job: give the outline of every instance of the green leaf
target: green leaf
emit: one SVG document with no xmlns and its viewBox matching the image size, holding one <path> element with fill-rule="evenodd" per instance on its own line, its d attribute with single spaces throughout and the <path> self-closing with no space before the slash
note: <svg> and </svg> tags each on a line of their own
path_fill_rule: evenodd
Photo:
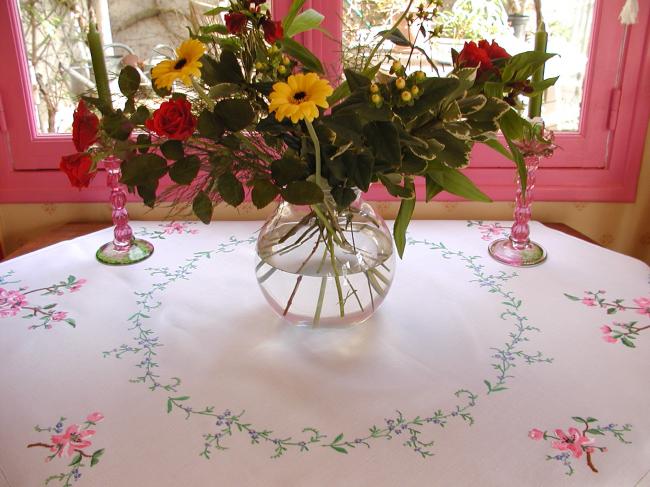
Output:
<svg viewBox="0 0 650 487">
<path fill-rule="evenodd" d="M 426 196 L 425 200 L 427 203 L 432 200 L 435 196 L 445 189 L 441 186 L 433 179 L 429 175 L 425 175 L 426 192 Z"/>
<path fill-rule="evenodd" d="M 530 124 L 524 119 L 513 109 L 507 109 L 498 120 L 499 126 L 504 135 L 511 140 L 521 140 L 524 134 L 524 127 Z"/>
<path fill-rule="evenodd" d="M 293 1 L 289 8 L 287 13 L 283 19 L 282 23 L 284 31 L 287 31 L 291 26 L 299 11 L 307 0 L 293 0 Z"/>
<path fill-rule="evenodd" d="M 288 183 L 293 181 L 305 179 L 309 174 L 309 169 L 305 163 L 294 154 L 289 152 L 286 152 L 281 159 L 274 160 L 271 165 L 271 174 L 278 186 L 284 186 Z"/>
<path fill-rule="evenodd" d="M 422 91 L 422 95 L 417 99 L 413 106 L 407 106 L 395 110 L 402 118 L 413 118 L 438 108 L 444 99 L 450 96 L 459 86 L 461 82 L 458 78 L 440 78 L 435 77 L 428 78 L 418 86 Z"/>
<path fill-rule="evenodd" d="M 235 54 L 229 50 L 223 50 L 218 61 L 207 55 L 203 55 L 200 59 L 202 64 L 201 71 L 201 76 L 204 82 L 210 86 L 212 86 L 223 83 L 230 83 L 241 84 L 245 82 L 241 67 Z"/>
<path fill-rule="evenodd" d="M 415 197 L 411 199 L 404 199 L 401 201 L 399 210 L 395 222 L 394 221 L 393 234 L 398 254 L 402 259 L 406 244 L 406 232 L 415 208 L 416 201 Z M 408 183 L 406 181 L 404 186 L 409 186 L 414 191 L 412 179 Z"/>
<path fill-rule="evenodd" d="M 393 43 L 398 46 L 406 47 L 410 47 L 411 44 L 404 34 L 397 28 L 393 28 L 395 29 L 390 29 L 378 32 L 378 35 Z"/>
<path fill-rule="evenodd" d="M 143 125 L 150 116 L 150 112 L 148 108 L 141 104 L 130 117 L 130 121 L 135 125 Z"/>
<path fill-rule="evenodd" d="M 591 428 L 593 429 L 589 429 L 585 432 L 594 435 L 603 435 L 605 434 L 598 429 L 595 429 Z"/>
<path fill-rule="evenodd" d="M 137 136 L 136 140 L 136 144 L 142 147 L 138 147 L 138 152 L 142 154 L 147 153 L 151 145 L 151 135 L 142 133 Z"/>
<path fill-rule="evenodd" d="M 491 202 L 490 198 L 476 187 L 473 182 L 458 170 L 454 168 L 447 167 L 443 165 L 432 163 L 426 173 L 440 186 L 446 191 L 470 200 L 486 202 Z"/>
<path fill-rule="evenodd" d="M 243 99 L 226 99 L 218 102 L 215 107 L 214 112 L 224 122 L 227 129 L 234 132 L 242 130 L 250 125 L 255 120 L 255 112 L 249 102 Z"/>
<path fill-rule="evenodd" d="M 538 51 L 527 51 L 513 56 L 507 60 L 502 70 L 502 79 L 505 83 L 512 82 L 523 81 L 529 78 L 537 68 L 541 67 L 547 60 L 555 56 L 555 54 Z"/>
<path fill-rule="evenodd" d="M 427 161 L 423 159 L 412 154 L 407 153 L 404 157 L 402 161 L 400 171 L 405 174 L 414 175 L 423 173 L 427 167 Z"/>
<path fill-rule="evenodd" d="M 503 98 L 503 94 L 505 90 L 505 86 L 503 82 L 486 81 L 483 86 L 483 91 L 487 97 L 494 97 L 499 99 Z"/>
<path fill-rule="evenodd" d="M 228 12 L 230 8 L 226 7 L 215 7 L 203 13 L 203 15 L 208 16 L 215 16 L 220 14 L 224 12 Z"/>
<path fill-rule="evenodd" d="M 92 467 L 96 465 L 99 461 L 99 460 L 104 453 L 105 449 L 99 449 L 92 454 L 90 465 Z"/>
<path fill-rule="evenodd" d="M 256 208 L 260 209 L 265 207 L 274 200 L 280 191 L 274 184 L 267 180 L 255 180 L 251 195 L 252 201 Z"/>
<path fill-rule="evenodd" d="M 189 185 L 197 175 L 200 168 L 201 163 L 199 159 L 196 155 L 192 155 L 180 159 L 169 167 L 169 175 L 172 180 L 178 184 L 183 185 Z"/>
<path fill-rule="evenodd" d="M 212 202 L 209 197 L 204 191 L 200 191 L 195 197 L 192 205 L 193 211 L 200 220 L 205 224 L 209 224 L 211 220 L 213 209 Z M 168 412 L 171 410 L 168 401 Z"/>
<path fill-rule="evenodd" d="M 363 133 L 366 138 L 375 158 L 392 163 L 398 163 L 401 159 L 401 152 L 399 136 L 394 123 L 390 122 L 374 121 L 364 126 Z"/>
<path fill-rule="evenodd" d="M 322 189 L 317 185 L 309 181 L 293 181 L 288 184 L 286 188 L 281 191 L 283 197 L 288 203 L 299 205 L 309 205 L 318 203 L 323 201 L 324 195 Z"/>
<path fill-rule="evenodd" d="M 400 198 L 407 199 L 416 197 L 412 189 L 398 185 L 400 181 L 401 183 L 402 177 L 400 174 L 390 173 L 392 174 L 378 174 L 379 179 L 386 188 L 391 195 Z"/>
<path fill-rule="evenodd" d="M 580 423 L 586 423 L 586 420 L 581 417 L 575 416 L 571 418 L 573 419 L 573 420 Z"/>
<path fill-rule="evenodd" d="M 167 159 L 176 160 L 183 158 L 184 154 L 183 145 L 180 140 L 166 140 L 160 147 L 161 152 Z"/>
<path fill-rule="evenodd" d="M 114 138 L 112 139 L 123 141 L 128 139 L 133 128 L 133 124 L 130 120 L 126 118 L 121 110 L 118 110 L 104 115 L 101 123 L 103 128 L 109 137 Z"/>
<path fill-rule="evenodd" d="M 626 346 L 631 348 L 635 348 L 635 345 L 633 341 L 628 338 L 624 336 L 622 337 L 621 338 L 621 342 Z"/>
<path fill-rule="evenodd" d="M 371 182 L 374 165 L 374 159 L 367 154 L 347 152 L 343 154 L 343 161 L 348 174 L 354 185 L 363 191 L 368 191 Z"/>
<path fill-rule="evenodd" d="M 332 448 L 336 451 L 340 453 L 347 454 L 348 452 L 345 448 L 337 446 L 331 445 Z"/>
<path fill-rule="evenodd" d="M 173 403 L 171 399 L 168 399 L 167 402 L 167 413 L 170 414 L 173 408 Z"/>
<path fill-rule="evenodd" d="M 324 74 L 324 69 L 319 59 L 310 51 L 301 44 L 289 38 L 285 37 L 279 41 L 280 44 L 285 53 L 299 61 L 308 71 L 312 71 L 320 74 Z"/>
<path fill-rule="evenodd" d="M 234 207 L 236 207 L 242 203 L 245 197 L 244 189 L 242 183 L 231 173 L 225 173 L 218 178 L 217 185 L 217 189 L 226 203 Z"/>
<path fill-rule="evenodd" d="M 227 35 L 228 31 L 225 25 L 221 24 L 213 24 L 205 26 L 200 26 L 199 30 L 202 34 L 206 34 L 217 33 L 223 35 Z"/>
<path fill-rule="evenodd" d="M 524 93 L 525 96 L 534 96 L 544 91 L 555 84 L 559 78 L 559 77 L 550 78 L 537 82 L 531 82 L 531 87 L 533 88 L 533 92 L 528 93 Z"/>
<path fill-rule="evenodd" d="M 340 433 L 333 441 L 332 443 L 335 444 L 339 442 L 339 441 L 343 439 L 344 434 L 342 433 Z"/>
<path fill-rule="evenodd" d="M 347 187 L 337 186 L 331 189 L 331 193 L 333 198 L 337 204 L 338 208 L 346 208 L 356 199 L 356 195 L 355 191 Z"/>
<path fill-rule="evenodd" d="M 478 94 L 470 97 L 463 98 L 457 101 L 458 106 L 460 110 L 463 115 L 468 115 L 476 112 L 483 108 L 487 102 L 487 98 L 483 95 Z"/>
<path fill-rule="evenodd" d="M 311 9 L 307 9 L 295 17 L 288 28 L 283 31 L 287 37 L 292 37 L 303 32 L 319 27 L 324 19 L 324 16 L 315 10 Z"/>
<path fill-rule="evenodd" d="M 221 137 L 225 130 L 225 125 L 221 118 L 217 117 L 208 109 L 204 109 L 200 114 L 198 118 L 197 128 L 201 136 L 212 139 L 217 139 Z"/>
<path fill-rule="evenodd" d="M 469 163 L 469 157 L 473 143 L 467 140 L 458 138 L 445 130 L 437 130 L 430 133 L 431 137 L 444 146 L 443 150 L 436 154 L 436 161 L 441 162 L 450 167 L 457 168 L 466 167 Z"/>
<path fill-rule="evenodd" d="M 511 160 L 513 160 L 513 156 L 498 140 L 494 139 L 488 139 L 482 142 L 482 143 L 493 149 L 506 157 Z"/>
<path fill-rule="evenodd" d="M 73 467 L 81 463 L 82 457 L 81 453 L 77 453 L 73 458 L 73 459 L 69 465 L 67 466 L 72 467 Z"/>
<path fill-rule="evenodd" d="M 210 88 L 208 94 L 210 98 L 217 99 L 231 96 L 238 93 L 242 91 L 242 89 L 240 85 L 233 83 L 221 83 L 215 85 Z"/>
<path fill-rule="evenodd" d="M 351 92 L 350 87 L 347 81 L 346 81 L 338 85 L 331 96 L 327 100 L 330 106 L 334 106 L 337 102 L 346 97 L 350 95 Z M 378 72 L 381 67 L 381 63 L 371 66 L 362 72 L 362 75 L 366 76 L 369 79 L 374 79 Z"/>
<path fill-rule="evenodd" d="M 136 156 L 122 163 L 121 168 L 122 173 L 121 182 L 129 186 L 136 186 L 142 184 L 146 184 L 151 181 L 156 181 L 165 175 L 167 171 L 167 161 L 163 158 L 155 154 L 148 153 Z"/>
<path fill-rule="evenodd" d="M 371 80 L 363 74 L 358 72 L 351 69 L 346 68 L 344 71 L 345 77 L 350 88 L 350 90 L 355 91 L 361 88 L 366 88 L 370 86 Z"/>
<path fill-rule="evenodd" d="M 615 314 L 617 312 L 616 308 L 608 308 L 607 310 L 607 314 L 609 315 L 611 314 Z"/>
<path fill-rule="evenodd" d="M 140 85 L 141 78 L 139 73 L 137 69 L 132 66 L 128 65 L 121 70 L 118 79 L 118 85 L 121 92 L 125 97 L 130 98 L 136 93 Z"/>
<path fill-rule="evenodd" d="M 509 104 L 497 98 L 491 97 L 487 98 L 486 102 L 482 108 L 474 113 L 468 114 L 467 118 L 472 121 L 485 122 L 492 122 L 498 120 L 501 122 L 504 116 L 509 112 L 515 112 L 511 108 Z"/>
<path fill-rule="evenodd" d="M 152 180 L 136 186 L 137 192 L 143 201 L 146 206 L 153 208 L 156 200 L 156 192 L 159 184 L 158 180 Z"/>
</svg>

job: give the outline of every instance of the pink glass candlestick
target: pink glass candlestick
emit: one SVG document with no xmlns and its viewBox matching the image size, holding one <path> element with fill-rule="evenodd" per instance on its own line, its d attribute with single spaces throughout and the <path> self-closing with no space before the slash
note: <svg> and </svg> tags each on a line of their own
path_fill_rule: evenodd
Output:
<svg viewBox="0 0 650 487">
<path fill-rule="evenodd" d="M 488 249 L 491 256 L 498 261 L 505 264 L 518 267 L 525 267 L 537 265 L 543 262 L 547 257 L 546 252 L 540 245 L 530 240 L 529 236 L 530 232 L 529 223 L 531 216 L 532 194 L 535 184 L 536 173 L 540 163 L 540 156 L 534 155 L 525 156 L 525 161 L 527 173 L 527 185 L 525 193 L 522 191 L 520 178 L 517 176 L 517 190 L 515 202 L 514 221 L 509 238 L 500 239 L 491 243 Z"/>
<path fill-rule="evenodd" d="M 107 173 L 107 184 L 111 191 L 110 200 L 112 208 L 112 218 L 114 225 L 114 240 L 99 247 L 95 257 L 101 262 L 110 265 L 127 265 L 139 262 L 149 257 L 154 251 L 153 245 L 148 241 L 134 238 L 132 230 L 128 223 L 128 213 L 126 209 L 126 195 L 119 181 L 121 176 L 121 161 L 112 155 L 102 160 Z"/>
</svg>

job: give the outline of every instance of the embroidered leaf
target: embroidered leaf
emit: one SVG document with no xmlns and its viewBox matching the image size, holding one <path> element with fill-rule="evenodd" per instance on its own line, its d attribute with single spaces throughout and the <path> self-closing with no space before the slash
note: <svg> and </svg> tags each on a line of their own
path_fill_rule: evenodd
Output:
<svg viewBox="0 0 650 487">
<path fill-rule="evenodd" d="M 173 403 L 171 399 L 168 399 L 167 404 L 167 413 L 171 413 L 171 412 L 173 408 Z"/>
<path fill-rule="evenodd" d="M 340 453 L 348 454 L 346 453 L 348 453 L 346 449 L 338 446 L 331 445 L 332 448 L 336 451 Z"/>
<path fill-rule="evenodd" d="M 603 435 L 605 434 L 598 429 L 589 429 L 585 432 L 594 435 Z"/>
<path fill-rule="evenodd" d="M 628 347 L 633 348 L 635 348 L 635 345 L 629 338 L 625 337 L 621 337 L 621 342 Z"/>
<path fill-rule="evenodd" d="M 91 467 L 95 466 L 99 461 L 100 457 L 104 454 L 104 449 L 102 449 L 95 451 L 92 455 L 92 456 L 90 464 Z"/>
<path fill-rule="evenodd" d="M 574 301 L 578 301 L 581 299 L 575 296 L 570 295 L 566 293 L 564 293 L 565 297 L 569 298 L 569 299 Z"/>
<path fill-rule="evenodd" d="M 76 455 L 68 466 L 72 467 L 77 465 L 81 462 L 82 458 L 82 457 L 81 453 L 77 453 L 77 455 Z"/>
<path fill-rule="evenodd" d="M 587 423 L 586 422 L 586 420 L 580 417 L 575 416 L 571 418 L 573 419 L 573 420 L 577 422 Z"/>
<path fill-rule="evenodd" d="M 616 313 L 616 308 L 611 308 L 607 309 L 607 315 Z"/>
</svg>

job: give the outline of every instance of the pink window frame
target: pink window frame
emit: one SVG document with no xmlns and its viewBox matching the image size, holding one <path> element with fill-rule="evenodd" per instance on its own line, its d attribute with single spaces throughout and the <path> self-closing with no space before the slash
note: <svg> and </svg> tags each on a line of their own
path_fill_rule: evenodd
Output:
<svg viewBox="0 0 650 487">
<path fill-rule="evenodd" d="M 564 132 L 556 136 L 561 149 L 542 165 L 537 178 L 536 199 L 550 201 L 634 201 L 650 109 L 650 84 L 644 81 L 650 78 L 650 4 L 641 1 L 638 23 L 625 30 L 618 22 L 617 17 L 624 0 L 596 0 L 589 67 L 585 83 L 580 130 L 576 132 Z M 69 135 L 38 135 L 33 119 L 30 84 L 16 0 L 0 1 L 0 42 L 7 75 L 0 78 L 0 202 L 49 202 L 104 201 L 106 197 L 103 178 L 97 177 L 89 189 L 79 192 L 70 187 L 64 175 L 55 169 L 61 155 L 75 152 Z M 472 155 L 472 163 L 464 172 L 495 200 L 511 200 L 514 194 L 512 164 L 484 146 L 477 146 Z M 326 16 L 324 27 L 334 39 L 316 31 L 303 34 L 301 40 L 321 58 L 330 76 L 336 78 L 340 72 L 339 47 L 337 39 L 341 38 L 341 0 L 307 0 L 304 8 L 314 8 Z M 274 15 L 278 18 L 286 11 L 292 0 L 274 0 Z M 369 199 L 384 200 L 392 199 L 381 187 L 372 187 Z M 442 194 L 437 198 L 443 201 L 458 200 L 453 195 Z M 424 191 L 420 181 L 418 192 Z M 621 73 L 616 75 L 620 63 Z"/>
</svg>

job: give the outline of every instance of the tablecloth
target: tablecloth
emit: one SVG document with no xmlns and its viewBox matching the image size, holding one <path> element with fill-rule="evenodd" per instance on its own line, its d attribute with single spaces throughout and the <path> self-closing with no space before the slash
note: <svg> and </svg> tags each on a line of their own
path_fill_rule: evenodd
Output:
<svg viewBox="0 0 650 487">
<path fill-rule="evenodd" d="M 399 262 L 394 284 L 383 305 L 366 324 L 344 329 L 313 329 L 291 326 L 272 314 L 256 284 L 254 273 L 255 241 L 259 222 L 217 222 L 208 226 L 192 222 L 132 222 L 136 234 L 155 243 L 154 255 L 138 265 L 111 268 L 95 262 L 94 251 L 111 237 L 110 229 L 69 241 L 0 264 L 0 486 L 256 486 L 387 485 L 466 486 L 650 485 L 650 268 L 643 263 L 533 223 L 530 234 L 548 250 L 548 262 L 535 268 L 517 269 L 501 265 L 487 256 L 488 241 L 507 233 L 507 222 L 417 221 L 411 225 L 404 260 Z"/>
</svg>

